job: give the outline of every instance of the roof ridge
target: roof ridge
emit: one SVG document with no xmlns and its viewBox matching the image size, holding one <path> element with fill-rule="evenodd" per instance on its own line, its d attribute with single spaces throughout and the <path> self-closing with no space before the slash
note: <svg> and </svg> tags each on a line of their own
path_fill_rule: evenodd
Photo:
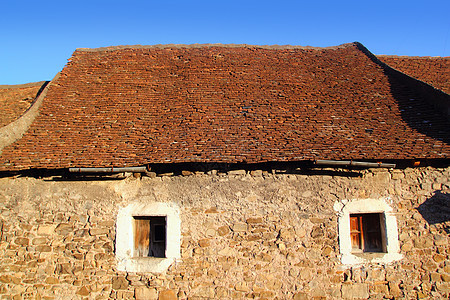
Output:
<svg viewBox="0 0 450 300">
<path fill-rule="evenodd" d="M 180 48 L 205 48 L 212 47 L 235 48 L 250 48 L 273 49 L 310 49 L 314 50 L 333 49 L 345 48 L 350 47 L 354 47 L 358 42 L 354 42 L 352 43 L 346 43 L 339 45 L 335 46 L 321 47 L 307 46 L 291 45 L 260 45 L 238 44 L 207 43 L 203 44 L 196 43 L 194 44 L 167 44 L 145 45 L 123 45 L 113 46 L 94 48 L 77 48 L 76 51 L 96 52 L 99 51 L 112 51 L 130 49 L 157 49 Z"/>
<path fill-rule="evenodd" d="M 4 85 L 0 85 L 0 89 L 9 89 L 22 88 L 33 87 L 41 85 L 42 85 L 47 81 L 41 81 L 37 82 L 33 82 L 22 84 Z"/>
<path fill-rule="evenodd" d="M 382 54 L 378 55 L 378 54 L 375 56 L 379 57 L 404 58 L 409 58 L 426 59 L 450 59 L 450 56 L 416 56 L 398 55 L 388 55 Z"/>
</svg>

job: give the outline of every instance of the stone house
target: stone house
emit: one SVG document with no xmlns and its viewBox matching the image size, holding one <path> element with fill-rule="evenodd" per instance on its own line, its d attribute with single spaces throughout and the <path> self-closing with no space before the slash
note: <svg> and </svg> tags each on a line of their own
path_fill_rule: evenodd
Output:
<svg viewBox="0 0 450 300">
<path fill-rule="evenodd" d="M 329 48 L 285 46 L 203 45 L 132 46 L 76 50 L 64 69 L 41 89 L 29 108 L 19 109 L 20 118 L 11 118 L 15 105 L 9 105 L 0 132 L 0 296 L 5 299 L 244 299 L 339 299 L 344 298 L 375 299 L 448 298 L 450 294 L 449 234 L 450 230 L 450 134 L 448 80 L 436 80 L 433 74 L 448 74 L 449 59 L 420 58 L 427 62 L 411 68 L 417 58 L 376 57 L 358 42 Z"/>
</svg>

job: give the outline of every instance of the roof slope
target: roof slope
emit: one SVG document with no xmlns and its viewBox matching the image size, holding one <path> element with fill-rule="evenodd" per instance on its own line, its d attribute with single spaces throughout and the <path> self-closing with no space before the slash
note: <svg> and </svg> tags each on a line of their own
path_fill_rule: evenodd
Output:
<svg viewBox="0 0 450 300">
<path fill-rule="evenodd" d="M 21 139 L 4 149 L 0 158 L 0 170 L 17 170 L 31 168 L 51 168 L 142 165 L 150 163 L 201 162 L 239 162 L 292 161 L 322 159 L 383 159 L 450 158 L 449 122 L 431 108 L 427 96 L 416 95 L 401 76 L 389 75 L 360 44 L 355 43 L 331 48 L 269 47 L 247 46 L 207 46 L 125 47 L 75 51 L 71 59 L 58 78 L 52 81 L 41 106 L 39 115 Z"/>
<path fill-rule="evenodd" d="M 0 127 L 4 126 L 10 123 L 19 117 L 28 109 L 40 90 L 44 82 L 38 82 L 34 83 L 20 85 L 8 85 L 0 86 Z"/>
<path fill-rule="evenodd" d="M 418 79 L 448 94 L 450 94 L 450 57 L 418 57 L 396 56 L 390 56 L 380 55 L 376 56 L 391 67 L 400 71 L 410 76 Z"/>
</svg>

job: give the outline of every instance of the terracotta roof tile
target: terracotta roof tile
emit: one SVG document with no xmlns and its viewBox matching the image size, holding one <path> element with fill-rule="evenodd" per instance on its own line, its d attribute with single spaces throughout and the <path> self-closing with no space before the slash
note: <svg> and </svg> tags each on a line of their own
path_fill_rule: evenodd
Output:
<svg viewBox="0 0 450 300">
<path fill-rule="evenodd" d="M 401 74 L 392 74 L 375 61 L 359 44 L 348 44 L 340 47 L 320 48 L 238 46 L 152 47 L 109 48 L 97 50 L 77 50 L 58 78 L 52 82 L 40 109 L 40 114 L 20 140 L 3 149 L 0 159 L 0 170 L 15 170 L 31 168 L 52 168 L 143 165 L 149 163 L 202 162 L 237 162 L 292 161 L 322 159 L 385 159 L 450 158 L 449 121 L 429 104 L 435 90 L 418 93 Z"/>
<path fill-rule="evenodd" d="M 390 66 L 410 76 L 425 82 L 430 85 L 450 95 L 450 57 L 417 57 L 395 56 L 389 56 L 381 55 L 377 57 Z"/>
<path fill-rule="evenodd" d="M 30 106 L 44 82 L 40 82 L 36 83 L 21 85 L 8 85 L 0 86 L 0 127 L 4 126 L 10 123 L 15 120 L 23 114 Z"/>
</svg>

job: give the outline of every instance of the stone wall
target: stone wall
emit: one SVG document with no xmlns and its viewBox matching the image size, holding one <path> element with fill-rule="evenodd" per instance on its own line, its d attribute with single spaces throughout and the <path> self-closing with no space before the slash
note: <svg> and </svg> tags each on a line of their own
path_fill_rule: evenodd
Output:
<svg viewBox="0 0 450 300">
<path fill-rule="evenodd" d="M 450 217 L 449 211 L 450 169 L 417 168 L 402 170 L 369 170 L 350 173 L 341 171 L 318 171 L 307 174 L 280 174 L 257 171 L 233 171 L 226 174 L 217 173 L 137 178 L 130 176 L 123 180 L 72 181 L 55 178 L 0 178 L 0 299 L 170 299 L 231 298 L 288 299 L 391 298 L 448 298 L 450 294 L 450 249 L 449 245 Z M 179 206 L 181 219 L 181 258 L 162 274 L 118 272 L 116 268 L 115 251 L 115 228 L 118 209 L 132 202 L 171 202 Z M 339 200 L 389 197 L 397 218 L 402 259 L 391 264 L 341 265 L 338 237 L 338 217 L 333 205 Z"/>
</svg>

